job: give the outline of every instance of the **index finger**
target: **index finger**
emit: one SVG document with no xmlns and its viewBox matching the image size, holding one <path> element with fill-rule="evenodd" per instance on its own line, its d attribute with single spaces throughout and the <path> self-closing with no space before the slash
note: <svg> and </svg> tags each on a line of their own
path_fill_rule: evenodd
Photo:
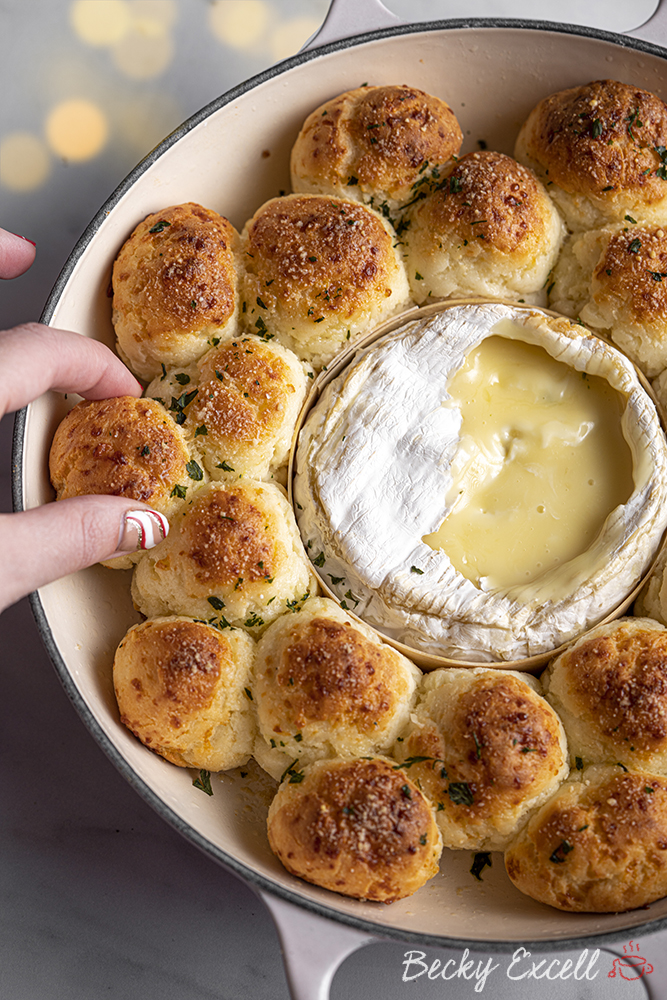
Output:
<svg viewBox="0 0 667 1000">
<path fill-rule="evenodd" d="M 24 406 L 50 389 L 62 392 L 75 392 L 89 399 L 102 399 L 122 395 L 141 396 L 142 386 L 115 354 L 102 343 L 76 333 L 54 329 L 38 323 L 28 323 L 0 333 L 0 416 Z"/>
</svg>

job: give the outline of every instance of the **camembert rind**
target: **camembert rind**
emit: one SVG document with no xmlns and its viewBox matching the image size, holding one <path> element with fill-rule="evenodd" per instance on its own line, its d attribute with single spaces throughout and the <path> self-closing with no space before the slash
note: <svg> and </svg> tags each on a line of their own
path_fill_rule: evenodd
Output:
<svg viewBox="0 0 667 1000">
<path fill-rule="evenodd" d="M 471 662 L 514 661 L 552 650 L 603 619 L 622 601 L 650 565 L 667 524 L 667 444 L 653 404 L 626 357 L 579 325 L 535 309 L 496 303 L 448 306 L 433 316 L 409 323 L 366 348 L 325 390 L 306 420 L 299 442 L 294 483 L 295 510 L 309 557 L 346 607 L 390 638 L 428 653 Z M 455 570 L 446 554 L 423 543 L 422 537 L 437 530 L 443 519 L 443 499 L 452 481 L 449 466 L 457 449 L 461 412 L 447 405 L 447 383 L 477 343 L 498 333 L 541 346 L 552 356 L 579 371 L 605 378 L 626 400 L 621 426 L 633 456 L 634 491 L 626 504 L 616 507 L 606 519 L 602 532 L 588 551 L 529 585 L 485 592 Z"/>
</svg>

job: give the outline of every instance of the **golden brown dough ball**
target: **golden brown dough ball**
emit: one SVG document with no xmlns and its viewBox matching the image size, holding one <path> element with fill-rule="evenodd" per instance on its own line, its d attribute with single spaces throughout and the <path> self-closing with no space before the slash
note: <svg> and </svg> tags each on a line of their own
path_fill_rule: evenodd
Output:
<svg viewBox="0 0 667 1000">
<path fill-rule="evenodd" d="M 625 773 L 617 766 L 595 766 L 573 776 L 533 816 L 505 853 L 505 863 L 509 877 L 520 890 L 540 902 L 571 912 L 619 912 L 643 906 L 667 894 L 667 779 L 647 772 Z"/>
<path fill-rule="evenodd" d="M 655 620 L 663 625 L 667 625 L 667 576 L 665 572 L 667 565 L 667 548 L 664 544 L 653 566 L 648 579 L 634 604 L 633 613 L 638 617 L 647 617 Z M 661 381 L 662 377 L 656 381 Z"/>
<path fill-rule="evenodd" d="M 386 759 L 368 759 L 319 761 L 302 770 L 294 767 L 287 773 L 269 810 L 268 833 L 271 848 L 289 872 L 319 886 L 355 898 L 388 903 L 412 894 L 437 872 L 442 843 L 431 807 L 415 784 Z"/>
<path fill-rule="evenodd" d="M 550 300 L 552 308 L 574 318 L 578 316 L 587 326 L 608 336 L 651 378 L 667 368 L 667 231 L 660 226 L 626 224 L 625 226 L 594 230 L 571 238 L 554 271 Z"/>
<path fill-rule="evenodd" d="M 405 267 L 397 246 L 397 237 L 390 224 L 374 211 L 360 204 L 335 198 L 303 194 L 276 198 L 263 205 L 247 224 L 242 235 L 245 272 L 243 282 L 244 324 L 252 332 L 274 335 L 300 358 L 318 366 L 325 364 L 339 351 L 375 325 L 406 308 L 411 300 Z"/>
<path fill-rule="evenodd" d="M 408 86 L 364 86 L 344 93 L 320 106 L 306 119 L 293 148 L 290 160 L 293 191 L 332 195 L 368 202 L 392 212 L 406 205 L 433 177 L 438 178 L 441 168 L 461 149 L 462 133 L 452 109 L 440 99 Z"/>
<path fill-rule="evenodd" d="M 138 225 L 119 253 L 113 267 L 113 321 L 116 333 L 118 353 L 136 375 L 148 381 L 160 373 L 163 365 L 185 365 L 202 355 L 224 331 L 236 331 L 238 314 L 236 247 L 238 236 L 233 226 L 224 217 L 194 202 L 170 207 L 150 215 Z"/>
<path fill-rule="evenodd" d="M 298 613 L 284 615 L 267 628 L 258 644 L 253 692 L 257 705 L 260 733 L 254 753 L 256 760 L 277 779 L 291 762 L 297 760 L 300 766 L 318 758 L 344 756 L 361 756 L 387 751 L 408 721 L 421 672 L 409 660 L 380 640 L 372 631 L 350 617 L 332 599 L 310 598 Z"/>
<path fill-rule="evenodd" d="M 169 517 L 180 504 L 180 494 L 191 481 L 189 471 L 190 454 L 182 432 L 159 403 L 149 399 L 126 396 L 96 401 L 84 401 L 75 406 L 62 421 L 55 433 L 49 458 L 51 480 L 59 500 L 89 494 L 104 494 L 132 498 L 148 505 Z M 116 558 L 105 564 L 113 568 L 128 568 L 140 557 L 138 553 Z"/>
<path fill-rule="evenodd" d="M 567 749 L 562 726 L 555 712 L 539 693 L 539 683 L 529 675 L 483 668 L 443 668 L 423 676 L 420 698 L 409 729 L 395 745 L 394 753 L 404 769 L 436 805 L 436 817 L 446 847 L 479 850 L 502 850 L 530 811 L 545 800 L 568 774 Z"/>
<path fill-rule="evenodd" d="M 147 387 L 147 394 L 164 402 L 182 427 L 189 446 L 213 479 L 248 477 L 258 479 L 270 478 L 287 461 L 298 414 L 312 380 L 312 370 L 278 342 L 266 342 L 255 336 L 227 336 L 194 364 L 158 377 Z"/>
<path fill-rule="evenodd" d="M 242 630 L 220 630 L 185 617 L 165 617 L 154 619 L 132 627 L 119 645 L 113 664 L 114 685 L 122 722 L 147 746 L 175 765 L 218 771 L 243 765 L 251 755 L 256 726 L 254 710 L 249 693 L 254 647 L 252 639 Z"/>
<path fill-rule="evenodd" d="M 544 187 L 531 171 L 504 154 L 490 151 L 469 153 L 461 158 L 439 188 L 415 204 L 405 218 L 403 237 L 406 244 L 406 260 L 413 297 L 421 304 L 432 298 L 462 295 L 521 298 L 534 304 L 546 304 L 545 282 L 557 258 L 564 234 L 564 226 Z"/>
<path fill-rule="evenodd" d="M 575 643 L 552 662 L 542 678 L 546 697 L 563 721 L 573 764 L 579 757 L 578 765 L 620 763 L 629 768 L 667 773 L 667 628 L 648 618 L 625 618 L 597 628 Z"/>
<path fill-rule="evenodd" d="M 667 216 L 667 107 L 656 95 L 634 86 L 612 80 L 601 80 L 559 92 L 544 99 L 534 108 L 520 131 L 515 148 L 515 157 L 536 172 L 563 213 L 570 230 L 579 231 L 623 221 L 628 213 L 639 221 L 661 222 Z"/>
<path fill-rule="evenodd" d="M 169 614 L 186 614 L 193 617 L 256 630 L 315 593 L 317 584 L 303 550 L 291 507 L 278 485 L 241 479 L 233 485 L 212 483 L 195 492 L 172 519 L 169 537 L 144 555 L 133 576 L 132 593 L 136 607 L 148 617 Z"/>
</svg>

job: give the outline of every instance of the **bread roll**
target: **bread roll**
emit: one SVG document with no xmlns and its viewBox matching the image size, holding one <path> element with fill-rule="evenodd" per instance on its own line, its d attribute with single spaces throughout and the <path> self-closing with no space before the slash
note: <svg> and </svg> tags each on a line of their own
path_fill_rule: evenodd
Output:
<svg viewBox="0 0 667 1000">
<path fill-rule="evenodd" d="M 289 872 L 321 887 L 355 898 L 388 903 L 412 894 L 437 872 L 442 845 L 431 807 L 415 784 L 386 759 L 371 759 L 319 761 L 302 771 L 295 766 L 288 771 L 269 810 L 268 834 L 271 847 Z"/>
<path fill-rule="evenodd" d="M 423 676 L 420 699 L 404 738 L 396 743 L 394 753 L 406 772 L 436 805 L 436 818 L 446 847 L 476 850 L 502 850 L 532 809 L 541 804 L 568 774 L 567 749 L 562 726 L 554 710 L 540 695 L 538 681 L 529 675 L 483 668 L 442 668 Z"/>
<path fill-rule="evenodd" d="M 258 645 L 253 692 L 257 705 L 260 733 L 254 753 L 256 760 L 275 777 L 279 778 L 291 761 L 297 760 L 300 766 L 315 759 L 336 756 L 363 756 L 388 750 L 408 720 L 421 672 L 405 657 L 378 639 L 375 633 L 350 617 L 331 599 L 310 598 L 298 613 L 281 617 L 265 630 Z"/>
<path fill-rule="evenodd" d="M 304 554 L 291 507 L 278 486 L 241 479 L 234 484 L 210 484 L 195 492 L 171 521 L 171 529 L 167 538 L 144 555 L 135 572 L 131 593 L 137 608 L 148 617 L 170 614 L 184 614 L 233 626 L 244 626 L 255 631 L 316 592 L 316 581 Z"/>
<path fill-rule="evenodd" d="M 421 304 L 432 298 L 463 295 L 517 298 L 536 304 L 546 304 L 545 282 L 556 260 L 564 234 L 564 226 L 544 187 L 531 171 L 504 154 L 488 151 L 469 153 L 460 159 L 437 190 L 415 204 L 406 217 L 403 237 L 406 244 L 406 260 L 413 297 Z"/>
<path fill-rule="evenodd" d="M 667 369 L 667 231 L 660 226 L 627 224 L 593 231 L 573 236 L 554 271 L 550 297 L 551 307 L 572 317 L 579 316 L 586 325 L 608 336 L 651 378 Z"/>
<path fill-rule="evenodd" d="M 615 222 L 622 222 L 628 213 L 638 221 L 661 223 L 667 215 L 667 106 L 654 94 L 631 85 L 612 80 L 601 80 L 556 93 L 539 102 L 530 114 L 518 135 L 515 151 L 516 158 L 536 172 L 563 213 L 569 228 L 574 231 L 597 228 Z"/>
<path fill-rule="evenodd" d="M 506 851 L 505 862 L 509 877 L 520 890 L 540 902 L 571 912 L 620 912 L 643 906 L 667 894 L 667 779 L 645 772 L 627 773 L 614 766 L 589 767 L 580 776 L 577 772 L 536 813 Z"/>
<path fill-rule="evenodd" d="M 648 618 L 625 618 L 597 628 L 576 642 L 552 662 L 542 678 L 546 697 L 563 721 L 573 764 L 621 764 L 632 769 L 644 769 L 659 773 L 667 773 L 667 628 Z"/>
<path fill-rule="evenodd" d="M 242 630 L 220 630 L 185 617 L 155 618 L 132 627 L 121 642 L 115 655 L 113 669 L 114 686 L 122 721 L 144 744 L 174 764 L 214 771 L 229 769 L 245 763 L 251 754 L 256 725 L 254 710 L 249 693 L 254 647 L 252 639 Z"/>
<path fill-rule="evenodd" d="M 199 357 L 225 332 L 236 332 L 238 310 L 236 246 L 237 234 L 230 222 L 213 211 L 194 203 L 169 207 L 150 215 L 138 225 L 119 253 L 113 267 L 113 318 L 119 354 L 137 376 L 147 381 L 161 373 L 163 364 L 169 366 L 185 365 Z"/>
<path fill-rule="evenodd" d="M 402 207 L 439 176 L 442 168 L 460 149 L 463 134 L 451 108 L 440 99 L 408 86 L 363 86 L 344 93 L 315 109 L 304 123 L 291 153 L 292 186 L 294 191 L 338 196 L 364 201 L 391 213 Z"/>
<path fill-rule="evenodd" d="M 405 268 L 397 246 L 397 237 L 390 224 L 378 214 L 365 206 L 336 198 L 304 194 L 276 198 L 263 205 L 247 224 L 242 235 L 245 271 L 243 282 L 243 320 L 248 331 L 275 336 L 302 359 L 318 367 L 328 362 L 339 351 L 375 325 L 410 305 L 410 293 Z"/>
<path fill-rule="evenodd" d="M 154 400 L 127 396 L 79 403 L 67 415 L 56 430 L 49 456 L 50 475 L 58 500 L 88 494 L 106 494 L 136 499 L 170 517 L 180 504 L 180 495 L 192 481 L 189 450 L 181 430 L 171 419 L 162 406 Z M 142 553 L 133 553 L 104 563 L 113 568 L 130 568 Z"/>
<path fill-rule="evenodd" d="M 146 391 L 149 396 L 157 398 L 175 414 L 191 450 L 213 479 L 237 479 L 241 476 L 257 479 L 270 479 L 287 460 L 298 415 L 312 379 L 312 369 L 300 362 L 294 354 L 276 342 L 266 342 L 255 336 L 238 336 L 225 335 L 219 344 L 190 366 L 172 370 L 152 381 Z"/>
</svg>

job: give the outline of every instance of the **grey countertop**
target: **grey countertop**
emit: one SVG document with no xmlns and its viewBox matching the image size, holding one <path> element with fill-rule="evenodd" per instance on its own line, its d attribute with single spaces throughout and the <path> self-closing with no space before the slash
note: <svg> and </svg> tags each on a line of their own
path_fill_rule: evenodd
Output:
<svg viewBox="0 0 667 1000">
<path fill-rule="evenodd" d="M 0 1000 L 88 1000 L 99 997 L 151 1000 L 241 1000 L 289 1000 L 277 936 L 266 908 L 250 888 L 200 853 L 162 821 L 122 778 L 88 734 L 65 695 L 43 647 L 26 599 L 0 616 L 0 779 L 2 786 L 0 821 Z M 26 276 L 0 286 L 0 326 L 38 317 L 57 274 L 90 218 L 133 165 L 166 133 L 226 89 L 298 49 L 325 17 L 327 0 L 244 0 L 240 3 L 199 0 L 118 0 L 71 3 L 55 0 L 0 0 L 0 35 L 5 43 L 0 71 L 3 94 L 0 110 L 0 225 L 37 241 L 38 259 Z M 380 942 L 357 952 L 342 965 L 333 982 L 332 1000 L 473 997 L 477 980 L 403 979 L 407 944 Z M 607 977 L 612 959 L 602 956 L 595 979 L 515 982 L 506 976 L 507 956 L 475 955 L 498 964 L 483 991 L 497 998 L 638 998 L 644 996 L 642 982 Z M 82 96 L 99 111 L 102 123 L 87 130 L 89 149 L 77 147 L 77 136 L 54 112 Z M 10 511 L 11 417 L 0 423 L 0 510 Z M 592 4 L 587 14 L 618 30 L 629 27 L 624 4 Z M 439 3 L 389 3 L 404 17 L 443 16 Z M 506 14 L 508 5 L 493 1 L 473 4 L 478 14 Z M 645 0 L 631 12 L 637 21 L 655 5 Z M 573 21 L 580 4 L 570 3 L 561 16 Z M 545 16 L 546 4 L 530 3 L 532 17 Z M 447 8 L 454 14 L 471 11 L 470 3 Z M 428 961 L 443 955 L 435 949 L 426 949 Z"/>
</svg>

